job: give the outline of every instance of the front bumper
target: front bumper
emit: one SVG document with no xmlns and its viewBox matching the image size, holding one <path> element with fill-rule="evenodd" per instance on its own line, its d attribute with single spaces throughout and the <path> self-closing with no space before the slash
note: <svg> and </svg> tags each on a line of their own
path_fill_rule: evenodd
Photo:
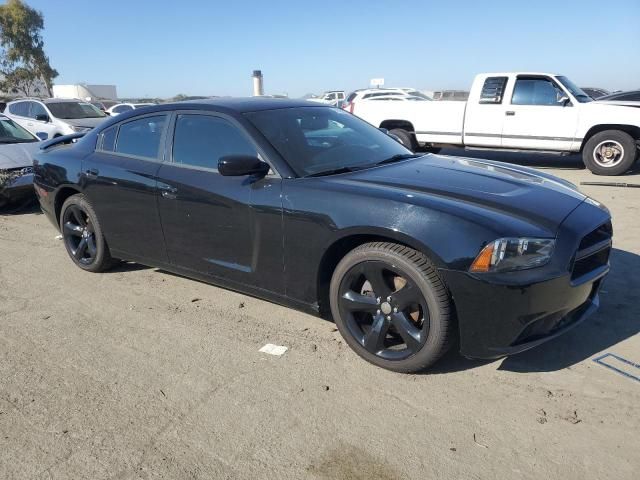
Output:
<svg viewBox="0 0 640 480">
<path fill-rule="evenodd" d="M 460 338 L 460 353 L 469 358 L 493 359 L 525 351 L 560 335 L 582 322 L 597 310 L 599 303 L 598 293 L 609 270 L 610 243 L 598 253 L 593 253 L 594 265 L 586 270 L 580 256 L 585 240 L 591 240 L 592 232 L 611 221 L 608 212 L 584 202 L 560 226 L 556 240 L 556 247 L 552 261 L 546 267 L 505 274 L 471 274 L 467 272 L 444 269 L 440 270 L 452 294 L 458 319 Z"/>
<path fill-rule="evenodd" d="M 495 285 L 474 278 L 462 272 L 444 271 L 445 280 L 454 294 L 454 301 L 459 322 L 462 355 L 473 358 L 493 359 L 521 352 L 537 346 L 558 336 L 580 323 L 597 310 L 599 303 L 598 293 L 604 276 L 608 273 L 608 267 L 600 272 L 594 280 L 578 286 L 572 286 L 568 276 L 554 279 L 530 285 Z"/>
<path fill-rule="evenodd" d="M 19 202 L 33 198 L 35 200 L 33 182 L 33 173 L 27 173 L 16 175 L 11 177 L 0 185 L 0 207 L 4 205 Z"/>
</svg>

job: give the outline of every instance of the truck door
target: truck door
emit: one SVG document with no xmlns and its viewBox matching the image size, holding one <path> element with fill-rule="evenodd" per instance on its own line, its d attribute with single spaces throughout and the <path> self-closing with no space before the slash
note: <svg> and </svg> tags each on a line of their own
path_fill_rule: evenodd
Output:
<svg viewBox="0 0 640 480">
<path fill-rule="evenodd" d="M 503 125 L 505 118 L 505 104 L 504 97 L 509 78 L 505 76 L 492 76 L 485 78 L 483 83 L 481 78 L 474 81 L 467 104 L 464 120 L 464 144 L 470 146 L 501 147 Z"/>
<path fill-rule="evenodd" d="M 519 75 L 516 80 L 511 98 L 505 110 L 505 119 L 502 142 L 503 148 L 537 149 L 542 150 L 569 151 L 573 142 L 578 122 L 578 110 L 571 101 L 569 96 L 555 80 L 547 76 Z"/>
</svg>

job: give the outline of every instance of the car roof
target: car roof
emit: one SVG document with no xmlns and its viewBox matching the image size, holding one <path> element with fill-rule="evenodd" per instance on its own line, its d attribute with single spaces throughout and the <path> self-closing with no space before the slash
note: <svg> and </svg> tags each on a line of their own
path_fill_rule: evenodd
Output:
<svg viewBox="0 0 640 480">
<path fill-rule="evenodd" d="M 236 97 L 232 98 L 221 98 L 198 100 L 191 100 L 160 105 L 166 107 L 170 106 L 173 109 L 178 109 L 182 106 L 199 106 L 205 109 L 223 109 L 235 111 L 241 113 L 257 111 L 289 108 L 302 107 L 320 107 L 331 108 L 326 105 L 311 101 L 279 98 L 251 97 Z"/>
</svg>

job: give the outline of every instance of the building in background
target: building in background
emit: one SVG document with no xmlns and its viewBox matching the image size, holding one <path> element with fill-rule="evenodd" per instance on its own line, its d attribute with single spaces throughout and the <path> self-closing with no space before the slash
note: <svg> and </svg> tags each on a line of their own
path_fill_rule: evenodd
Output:
<svg viewBox="0 0 640 480">
<path fill-rule="evenodd" d="M 76 98 L 90 101 L 101 100 L 118 100 L 116 85 L 100 85 L 78 84 L 71 85 L 53 85 L 53 98 Z"/>
</svg>

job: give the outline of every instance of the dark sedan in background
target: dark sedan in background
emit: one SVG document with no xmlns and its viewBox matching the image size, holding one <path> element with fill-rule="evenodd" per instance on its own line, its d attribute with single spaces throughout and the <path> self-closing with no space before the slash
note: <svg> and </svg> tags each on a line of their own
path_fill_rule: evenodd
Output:
<svg viewBox="0 0 640 480">
<path fill-rule="evenodd" d="M 345 111 L 309 102 L 271 99 L 230 99 L 167 104 L 141 109 L 110 119 L 72 145 L 64 145 L 66 138 L 51 140 L 35 161 L 35 186 L 43 211 L 62 233 L 69 257 L 82 269 L 98 273 L 110 267 L 116 259 L 139 262 L 309 311 L 331 315 L 348 344 L 367 361 L 392 370 L 410 373 L 430 366 L 458 339 L 463 356 L 493 358 L 523 351 L 566 331 L 596 310 L 601 281 L 608 272 L 612 233 L 609 212 L 565 181 L 527 168 L 464 158 L 412 154 L 394 139 Z"/>
</svg>

